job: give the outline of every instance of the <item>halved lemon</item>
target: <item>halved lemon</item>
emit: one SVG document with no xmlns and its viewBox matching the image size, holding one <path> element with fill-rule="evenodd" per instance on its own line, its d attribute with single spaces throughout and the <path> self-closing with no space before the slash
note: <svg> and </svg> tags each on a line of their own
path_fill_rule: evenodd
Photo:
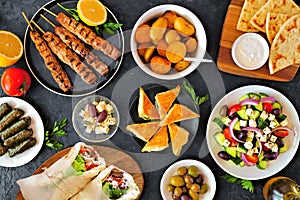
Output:
<svg viewBox="0 0 300 200">
<path fill-rule="evenodd" d="M 20 59 L 23 54 L 23 46 L 21 41 L 18 36 L 17 36 L 11 32 L 3 30 L 0 30 L 0 67 L 5 67 L 10 66 L 14 64 Z"/>
<path fill-rule="evenodd" d="M 81 20 L 85 23 L 90 26 L 97 26 L 103 24 L 107 19 L 107 12 L 105 7 L 100 1 L 96 0 L 79 0 L 77 4 L 77 8 L 78 14 Z"/>
</svg>

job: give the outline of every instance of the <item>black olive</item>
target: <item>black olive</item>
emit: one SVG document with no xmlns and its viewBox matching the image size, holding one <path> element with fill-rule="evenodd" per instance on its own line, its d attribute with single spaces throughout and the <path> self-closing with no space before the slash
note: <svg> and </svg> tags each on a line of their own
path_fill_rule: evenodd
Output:
<svg viewBox="0 0 300 200">
<path fill-rule="evenodd" d="M 104 111 L 100 112 L 97 118 L 97 122 L 99 123 L 103 122 L 106 118 L 107 117 L 107 113 L 106 110 L 102 110 Z"/>
<path fill-rule="evenodd" d="M 283 142 L 282 138 L 277 138 L 276 143 L 280 149 L 281 148 L 284 146 L 284 140 Z"/>
<path fill-rule="evenodd" d="M 94 104 L 90 103 L 88 105 L 87 103 L 87 108 L 89 113 L 91 117 L 96 117 L 97 116 L 97 112 L 96 107 Z"/>
<path fill-rule="evenodd" d="M 264 154 L 264 158 L 266 158 L 268 160 L 273 160 L 277 158 L 278 154 L 278 152 L 268 152 Z"/>
<path fill-rule="evenodd" d="M 278 116 L 279 115 L 281 114 L 281 109 L 274 109 L 273 111 L 274 115 Z"/>
<path fill-rule="evenodd" d="M 203 182 L 203 178 L 200 174 L 199 176 L 195 178 L 195 183 L 196 183 L 201 186 Z"/>
<path fill-rule="evenodd" d="M 228 160 L 226 161 L 230 160 L 230 156 L 227 152 L 223 151 L 220 151 L 218 154 L 218 155 L 221 159 Z"/>
<path fill-rule="evenodd" d="M 247 131 L 243 130 L 241 131 L 237 134 L 237 138 L 242 141 L 246 141 L 248 133 Z"/>
<path fill-rule="evenodd" d="M 190 195 L 185 194 L 180 196 L 180 200 L 189 200 L 192 199 L 188 196 Z"/>
</svg>

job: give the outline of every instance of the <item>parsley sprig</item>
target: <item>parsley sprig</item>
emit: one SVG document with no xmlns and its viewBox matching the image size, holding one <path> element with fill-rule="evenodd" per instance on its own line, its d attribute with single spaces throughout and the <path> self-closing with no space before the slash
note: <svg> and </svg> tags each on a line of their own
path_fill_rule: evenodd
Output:
<svg viewBox="0 0 300 200">
<path fill-rule="evenodd" d="M 56 150 L 58 150 L 63 147 L 63 144 L 57 141 L 58 138 L 67 134 L 67 133 L 64 129 L 67 123 L 67 118 L 64 118 L 59 121 L 60 122 L 55 122 L 53 126 L 52 130 L 47 130 L 45 133 L 45 144 L 46 146 Z"/>
<path fill-rule="evenodd" d="M 77 9 L 73 8 L 67 8 L 62 5 L 59 3 L 56 4 L 68 13 L 77 21 L 81 20 L 80 19 L 78 15 L 78 13 Z"/>
<path fill-rule="evenodd" d="M 206 95 L 201 97 L 202 96 L 197 96 L 195 91 L 194 86 L 193 86 L 185 81 L 183 81 L 182 84 L 183 89 L 191 96 L 193 100 L 196 104 L 196 105 L 200 105 L 206 101 L 210 100 L 209 99 L 209 97 L 207 93 Z"/>
<path fill-rule="evenodd" d="M 227 174 L 224 175 L 220 177 L 229 183 L 234 183 L 239 184 L 241 185 L 243 189 L 250 191 L 252 193 L 254 192 L 254 188 L 253 184 L 251 180 L 240 179 L 231 175 Z"/>
</svg>

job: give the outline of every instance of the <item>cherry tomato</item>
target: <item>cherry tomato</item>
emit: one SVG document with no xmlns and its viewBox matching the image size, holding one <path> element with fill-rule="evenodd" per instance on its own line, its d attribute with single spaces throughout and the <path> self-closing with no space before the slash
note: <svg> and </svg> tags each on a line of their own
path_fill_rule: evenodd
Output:
<svg viewBox="0 0 300 200">
<path fill-rule="evenodd" d="M 229 129 L 230 128 L 227 128 L 223 130 L 223 133 L 226 139 L 230 141 L 230 146 L 237 146 L 238 145 L 238 141 L 234 140 L 231 135 Z"/>
<path fill-rule="evenodd" d="M 1 77 L 1 86 L 3 90 L 7 95 L 12 96 L 24 96 L 29 89 L 31 85 L 31 79 L 29 74 L 24 70 L 20 68 L 7 68 L 3 73 Z"/>
<path fill-rule="evenodd" d="M 258 155 L 256 154 L 249 155 L 245 154 L 246 159 L 250 162 L 253 163 L 257 163 L 258 161 Z"/>
<path fill-rule="evenodd" d="M 228 116 L 231 116 L 241 109 L 242 106 L 240 104 L 236 104 L 232 106 L 231 106 L 228 111 Z"/>
<path fill-rule="evenodd" d="M 281 138 L 285 137 L 289 135 L 289 132 L 286 130 L 275 130 L 273 133 L 274 135 Z"/>
<path fill-rule="evenodd" d="M 267 113 L 271 113 L 272 111 L 272 104 L 266 102 L 264 103 L 263 104 L 263 110 L 267 112 Z"/>
</svg>

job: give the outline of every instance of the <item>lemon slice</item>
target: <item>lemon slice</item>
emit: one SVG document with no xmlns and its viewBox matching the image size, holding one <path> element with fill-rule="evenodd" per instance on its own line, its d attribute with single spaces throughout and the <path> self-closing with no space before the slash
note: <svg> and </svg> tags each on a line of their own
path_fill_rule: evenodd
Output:
<svg viewBox="0 0 300 200">
<path fill-rule="evenodd" d="M 96 0 L 79 0 L 77 4 L 77 8 L 78 14 L 81 20 L 85 23 L 90 26 L 97 26 L 103 24 L 107 19 L 107 12 L 105 7 L 100 1 Z"/>
<path fill-rule="evenodd" d="M 20 59 L 23 54 L 23 46 L 21 41 L 18 36 L 17 36 L 11 32 L 3 30 L 0 30 L 0 67 L 5 67 L 10 66 L 14 64 Z"/>
</svg>

